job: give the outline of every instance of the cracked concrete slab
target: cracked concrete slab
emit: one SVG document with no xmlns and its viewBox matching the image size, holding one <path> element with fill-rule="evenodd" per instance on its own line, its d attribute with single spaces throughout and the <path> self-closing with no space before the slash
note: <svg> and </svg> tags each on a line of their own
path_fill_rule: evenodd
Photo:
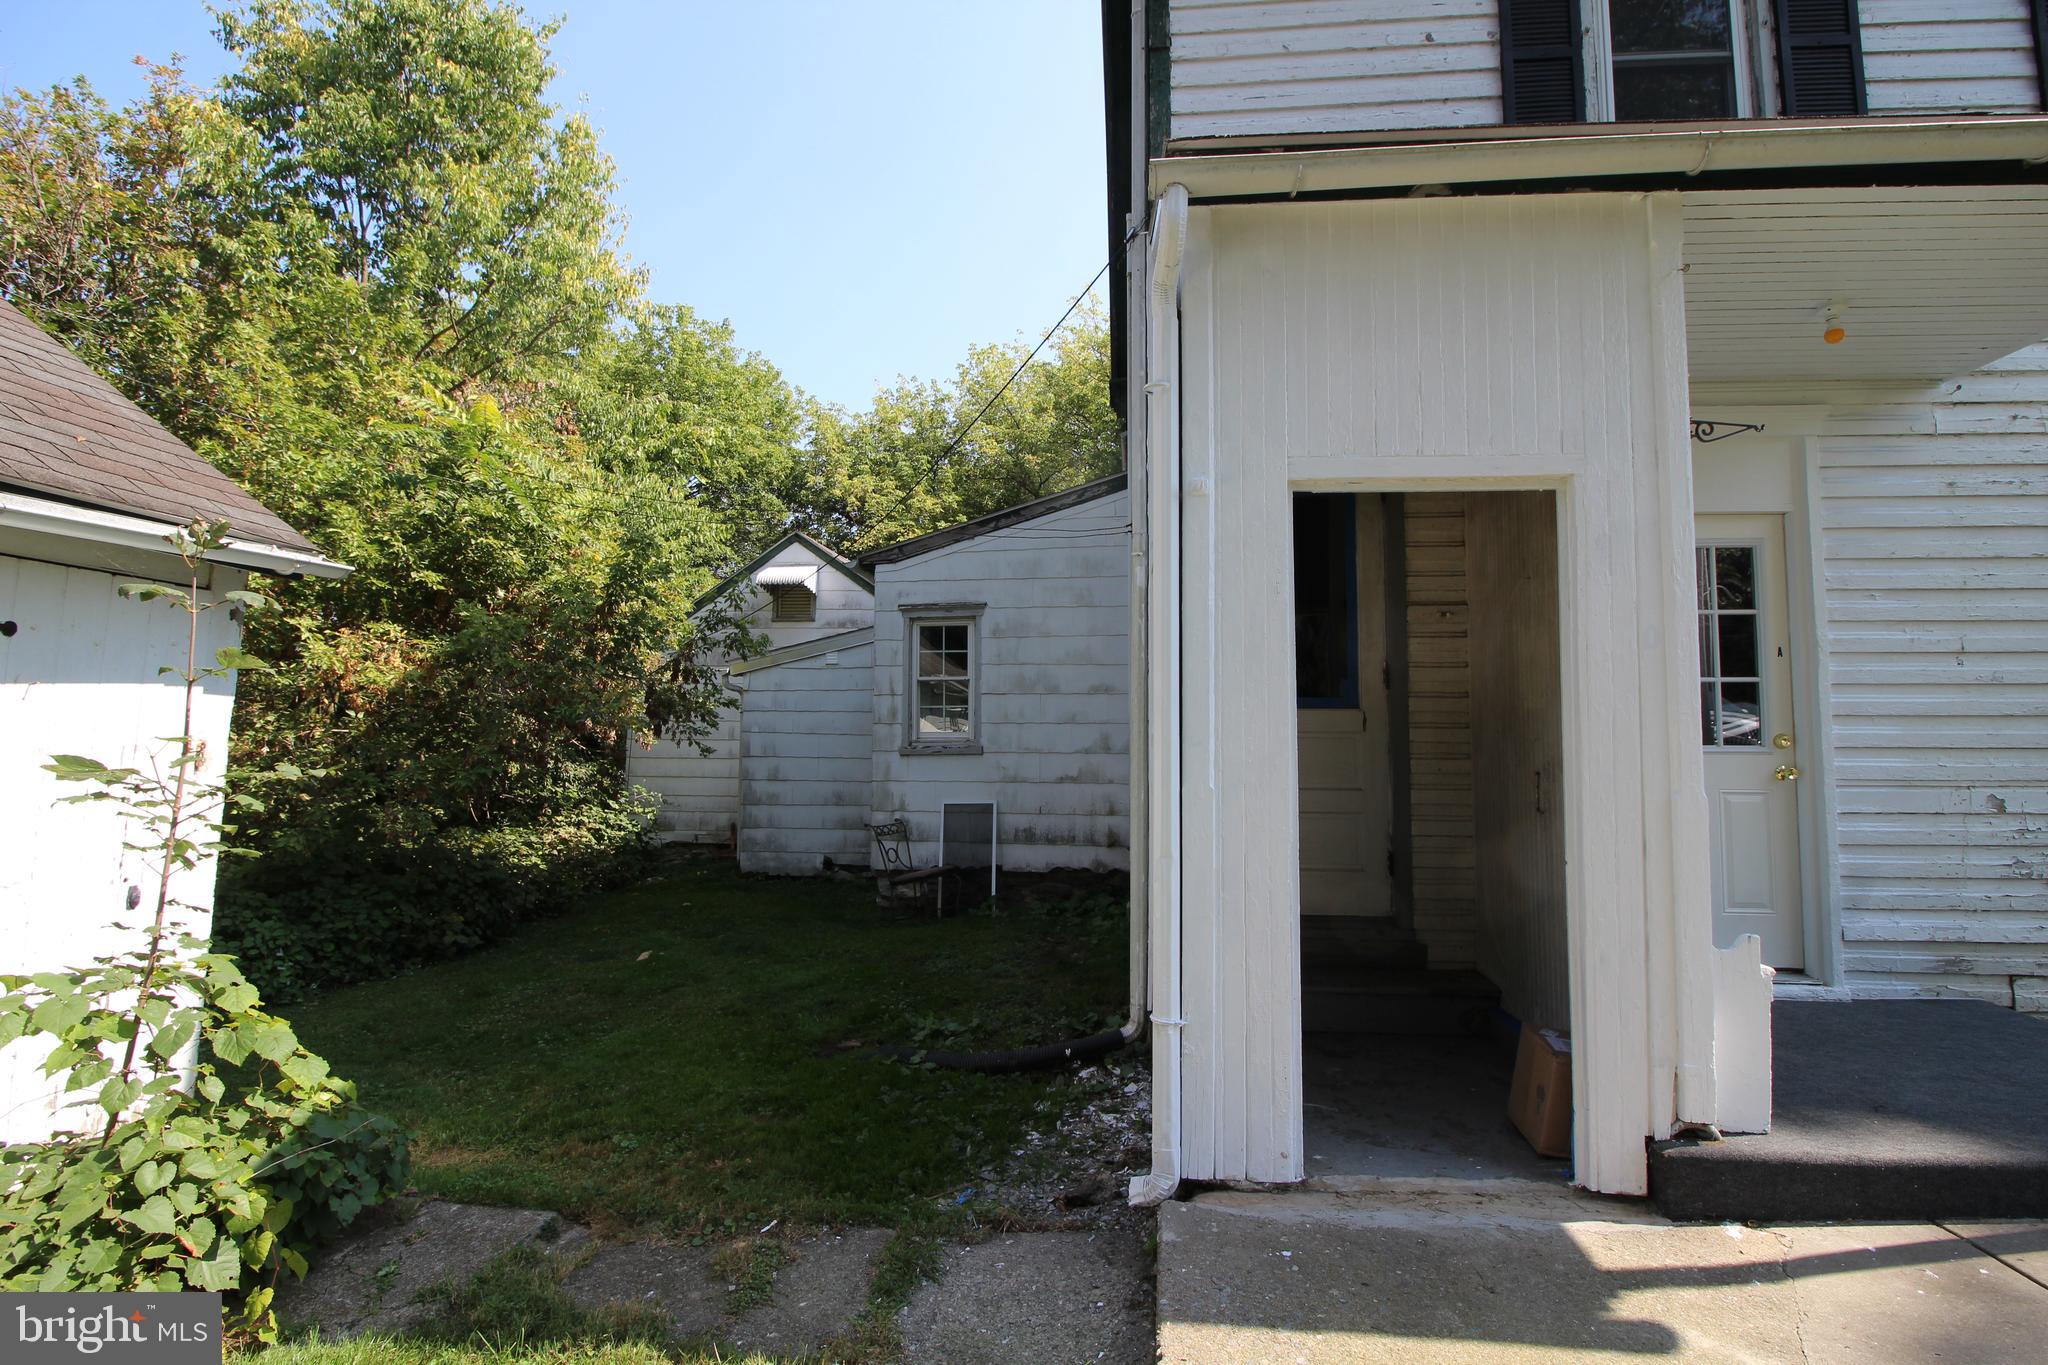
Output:
<svg viewBox="0 0 2048 1365">
<path fill-rule="evenodd" d="M 806 1238 L 789 1246 L 790 1260 L 775 1273 L 771 1301 L 741 1316 L 724 1336 L 740 1350 L 778 1357 L 808 1355 L 847 1331 L 867 1303 L 876 1259 L 894 1236 L 890 1231 L 865 1229 Z"/>
<path fill-rule="evenodd" d="M 943 1362 L 947 1365 L 1007 1365 L 1018 1360 L 1070 1365 L 1080 1362 L 1107 1362 L 1111 1365 L 1145 1365 L 1155 1359 L 1144 1251 L 1135 1233 L 1100 1229 L 1094 1232 L 1026 1233 L 1000 1237 L 978 1245 L 948 1247 L 941 1279 L 920 1289 L 898 1319 L 906 1360 Z"/>
<path fill-rule="evenodd" d="M 419 1206 L 408 1218 L 396 1218 L 352 1236 L 317 1257 L 305 1281 L 285 1284 L 278 1296 L 279 1317 L 292 1331 L 316 1327 L 325 1338 L 351 1337 L 368 1332 L 391 1334 L 415 1328 L 431 1317 L 431 1309 L 417 1302 L 422 1293 L 443 1281 L 465 1284 L 493 1258 L 517 1246 L 532 1245 L 558 1253 L 581 1244 L 588 1234 L 551 1212 L 432 1201 Z"/>
<path fill-rule="evenodd" d="M 675 1334 L 684 1338 L 711 1337 L 724 1324 L 727 1299 L 726 1285 L 713 1276 L 710 1249 L 649 1243 L 626 1243 L 602 1247 L 563 1281 L 563 1291 L 580 1306 L 593 1309 L 614 1306 L 651 1307 L 666 1315 Z"/>
<path fill-rule="evenodd" d="M 1465 1188 L 1439 1196 L 1419 1189 L 1373 1197 L 1216 1194 L 1161 1209 L 1158 1290 L 1160 1359 L 1186 1363 L 1270 1359 L 1303 1362 L 1516 1362 L 1656 1355 L 1682 1360 L 2011 1361 L 2034 1359 L 2048 1334 L 2048 1291 L 1960 1238 L 1929 1224 L 1758 1229 L 1731 1225 L 1674 1225 L 1609 1201 L 1529 1189 L 1506 1191 L 1496 1200 Z"/>
</svg>

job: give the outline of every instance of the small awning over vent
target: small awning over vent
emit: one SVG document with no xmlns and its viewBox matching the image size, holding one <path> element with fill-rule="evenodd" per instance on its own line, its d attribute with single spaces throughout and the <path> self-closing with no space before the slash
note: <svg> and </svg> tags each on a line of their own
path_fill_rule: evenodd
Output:
<svg viewBox="0 0 2048 1365">
<path fill-rule="evenodd" d="M 754 576 L 755 583 L 762 587 L 812 586 L 818 571 L 818 566 L 792 565 L 772 565 L 760 569 Z"/>
</svg>

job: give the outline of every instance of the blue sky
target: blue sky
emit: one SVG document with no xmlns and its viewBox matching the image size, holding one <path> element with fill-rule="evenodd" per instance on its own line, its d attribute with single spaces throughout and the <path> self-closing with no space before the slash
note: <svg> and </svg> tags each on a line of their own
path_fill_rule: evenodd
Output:
<svg viewBox="0 0 2048 1365">
<path fill-rule="evenodd" d="M 566 18 L 554 45 L 557 102 L 587 111 L 618 167 L 630 255 L 651 270 L 650 295 L 732 321 L 742 345 L 765 354 L 794 383 L 825 399 L 858 407 L 896 376 L 948 377 L 971 343 L 1040 335 L 1102 263 L 1104 248 L 1099 23 L 1092 0 L 742 0 L 572 0 L 527 11 Z M 193 79 L 210 82 L 227 67 L 201 0 L 76 0 L 64 5 L 9 5 L 0 17 L 0 84 L 38 88 L 83 73 L 107 95 L 125 100 L 141 87 L 132 57 L 183 53 Z"/>
</svg>

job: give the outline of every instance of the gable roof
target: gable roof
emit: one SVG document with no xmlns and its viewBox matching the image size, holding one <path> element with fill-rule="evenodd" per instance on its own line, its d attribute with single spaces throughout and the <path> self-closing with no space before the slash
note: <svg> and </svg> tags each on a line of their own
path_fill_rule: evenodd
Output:
<svg viewBox="0 0 2048 1365">
<path fill-rule="evenodd" d="M 865 552 L 858 557 L 859 563 L 869 566 L 914 558 L 941 548 L 1029 521 L 1123 491 L 1127 483 L 1127 475 L 1122 472 L 956 525 Z"/>
<path fill-rule="evenodd" d="M 754 574 L 792 544 L 798 544 L 809 550 L 824 563 L 838 570 L 872 594 L 874 590 L 873 578 L 855 563 L 844 558 L 802 531 L 791 530 L 747 564 L 724 578 L 700 595 L 692 605 L 692 611 L 697 610 L 743 580 L 750 580 Z"/>
<path fill-rule="evenodd" d="M 240 486 L 194 452 L 10 304 L 0 300 L 0 487 L 182 526 L 196 517 L 228 521 L 235 539 L 319 558 L 317 548 Z"/>
</svg>

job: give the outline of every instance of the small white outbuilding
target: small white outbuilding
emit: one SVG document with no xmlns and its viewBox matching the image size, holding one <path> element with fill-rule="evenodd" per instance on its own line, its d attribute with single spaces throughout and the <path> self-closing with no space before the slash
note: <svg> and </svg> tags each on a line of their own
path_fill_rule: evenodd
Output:
<svg viewBox="0 0 2048 1365">
<path fill-rule="evenodd" d="M 979 811 L 999 870 L 1036 873 L 1073 869 L 1121 874 L 1129 869 L 1129 507 L 1121 474 L 848 560 L 794 532 L 706 595 L 699 607 L 726 593 L 741 593 L 741 614 L 771 638 L 768 651 L 730 666 L 736 701 L 702 751 L 665 741 L 632 747 L 628 777 L 660 800 L 653 831 L 660 840 L 729 845 L 745 871 L 796 875 L 877 863 L 874 827 L 904 822 L 906 854 L 915 867 L 938 862 L 947 807 Z M 809 584 L 817 594 L 814 616 L 799 621 L 779 596 Z"/>
<path fill-rule="evenodd" d="M 0 849 L 0 972 L 19 974 L 70 967 L 135 947 L 135 935 L 114 928 L 115 921 L 140 922 L 154 901 L 156 872 L 145 856 L 125 846 L 138 839 L 110 805 L 58 804 L 74 791 L 42 768 L 57 754 L 78 754 L 113 765 L 145 767 L 168 754 L 165 737 L 183 733 L 183 684 L 158 669 L 186 662 L 188 619 L 163 603 L 124 598 L 119 588 L 135 581 L 184 584 L 186 571 L 165 537 L 195 518 L 227 521 L 233 534 L 203 565 L 202 599 L 213 603 L 245 585 L 249 571 L 336 577 L 347 572 L 137 408 L 18 311 L 0 302 Z M 24 1043 L 0 1051 L 0 1141 L 37 1141 L 58 1126 L 60 1099 L 38 1069 L 42 1054 Z M 226 761 L 233 697 L 231 681 L 210 679 L 195 702 L 192 731 L 204 747 L 203 776 L 217 778 Z M 203 935 L 210 922 L 213 871 L 210 863 L 174 884 L 186 926 Z M 197 649 L 203 662 L 240 640 L 238 612 L 218 610 L 202 614 Z"/>
<path fill-rule="evenodd" d="M 815 640 L 864 630 L 872 624 L 874 584 L 868 574 L 806 534 L 792 531 L 697 599 L 698 612 L 719 600 L 755 634 L 767 638 L 767 653 L 733 667 L 731 679 L 736 696 L 742 696 L 759 670 Z M 736 847 L 742 823 L 742 705 L 724 707 L 715 728 L 698 744 L 662 739 L 630 746 L 626 763 L 628 779 L 658 800 L 652 834 L 660 842 Z"/>
</svg>

